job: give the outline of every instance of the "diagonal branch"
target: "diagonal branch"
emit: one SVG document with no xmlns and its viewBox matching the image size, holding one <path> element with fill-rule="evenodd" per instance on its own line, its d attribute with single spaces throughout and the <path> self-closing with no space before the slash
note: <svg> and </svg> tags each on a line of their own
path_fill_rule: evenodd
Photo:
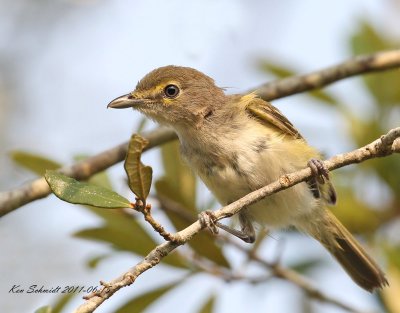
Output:
<svg viewBox="0 0 400 313">
<path fill-rule="evenodd" d="M 103 284 L 105 287 L 99 292 L 88 297 L 86 302 L 76 309 L 74 313 L 85 313 L 92 312 L 121 288 L 131 285 L 140 275 L 149 269 L 160 263 L 162 259 L 183 243 L 187 242 L 193 238 L 202 229 L 200 221 L 197 221 L 174 235 L 175 238 L 179 238 L 179 242 L 165 242 L 156 247 L 138 264 L 116 279 L 107 284 Z M 382 157 L 395 153 L 400 153 L 400 150 L 397 143 L 400 137 L 400 127 L 388 131 L 387 134 L 365 146 L 350 152 L 337 155 L 325 161 L 324 164 L 328 170 L 333 170 L 351 164 L 359 163 L 372 158 Z M 295 172 L 281 176 L 278 180 L 249 194 L 242 198 L 214 212 L 218 219 L 229 217 L 239 212 L 242 208 L 250 205 L 274 193 L 284 190 L 308 179 L 312 176 L 311 168 L 306 168 Z M 300 275 L 285 271 L 276 268 L 276 275 L 292 282 L 305 290 L 307 293 L 320 300 L 335 304 L 334 300 L 320 292 L 304 281 Z"/>
<path fill-rule="evenodd" d="M 360 311 L 320 291 L 316 286 L 311 283 L 300 274 L 295 271 L 288 268 L 284 268 L 277 263 L 272 263 L 265 260 L 258 255 L 247 249 L 242 246 L 235 241 L 229 240 L 229 243 L 248 255 L 249 258 L 265 267 L 267 269 L 271 271 L 274 276 L 285 280 L 290 282 L 303 290 L 307 296 L 314 300 L 330 304 L 352 313 L 361 313 Z"/>
<path fill-rule="evenodd" d="M 277 261 L 269 262 L 260 257 L 253 248 L 249 249 L 246 248 L 231 237 L 225 234 L 220 234 L 217 239 L 225 244 L 227 243 L 233 246 L 237 249 L 246 254 L 249 259 L 256 262 L 261 265 L 271 273 L 267 275 L 255 278 L 244 277 L 243 275 L 238 275 L 230 272 L 226 272 L 224 268 L 220 268 L 215 265 L 206 267 L 208 260 L 203 261 L 200 256 L 197 255 L 189 260 L 192 262 L 203 270 L 215 276 L 219 276 L 223 279 L 228 281 L 233 280 L 246 280 L 252 283 L 259 283 L 264 282 L 274 277 L 280 278 L 290 282 L 301 288 L 308 297 L 314 300 L 330 304 L 352 313 L 361 313 L 360 311 L 352 307 L 347 304 L 321 292 L 316 286 L 311 283 L 300 274 L 293 270 L 280 266 Z M 163 209 L 178 214 L 183 218 L 189 222 L 194 222 L 194 216 L 187 211 L 181 204 L 163 196 L 162 197 L 158 196 Z"/>
<path fill-rule="evenodd" d="M 361 74 L 386 70 L 400 67 L 400 50 L 392 50 L 366 55 L 361 55 L 334 66 L 307 74 L 302 76 L 295 76 L 272 82 L 263 85 L 249 91 L 255 91 L 262 99 L 271 100 L 322 87 L 345 78 Z M 117 146 L 96 155 L 82 162 L 77 163 L 71 166 L 66 166 L 61 171 L 65 174 L 78 179 L 88 179 L 93 175 L 123 160 L 127 149 L 127 142 Z M 30 182 L 25 184 L 10 191 L 0 192 L 0 217 L 26 204 L 38 199 L 45 197 L 51 192 L 43 177 Z M 143 136 L 151 142 L 147 149 L 148 149 L 176 138 L 171 130 L 160 129 Z"/>
<path fill-rule="evenodd" d="M 276 99 L 310 90 L 317 89 L 346 78 L 362 74 L 386 70 L 400 67 L 400 50 L 393 50 L 357 56 L 342 63 L 317 71 L 307 74 L 298 76 L 294 76 L 267 83 L 253 89 L 248 92 L 254 92 L 265 100 L 270 101 Z"/>
</svg>

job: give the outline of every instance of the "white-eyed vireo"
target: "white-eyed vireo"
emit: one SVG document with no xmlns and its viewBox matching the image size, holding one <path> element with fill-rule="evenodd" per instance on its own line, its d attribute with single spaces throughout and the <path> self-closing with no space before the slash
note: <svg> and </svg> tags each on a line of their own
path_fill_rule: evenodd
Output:
<svg viewBox="0 0 400 313">
<path fill-rule="evenodd" d="M 368 291 L 387 285 L 385 275 L 349 232 L 325 206 L 336 201 L 335 192 L 319 159 L 319 153 L 307 143 L 286 117 L 275 107 L 253 94 L 245 95 L 225 95 L 224 90 L 216 86 L 211 78 L 192 68 L 173 66 L 167 66 L 153 70 L 140 81 L 133 92 L 115 99 L 107 106 L 113 108 L 134 108 L 159 123 L 172 127 L 179 137 L 182 155 L 189 165 L 200 177 L 223 205 L 228 204 L 278 179 L 281 175 L 301 169 L 309 164 L 316 176 L 312 179 L 266 198 L 242 210 L 239 214 L 241 230 L 235 230 L 223 225 L 223 228 L 247 242 L 254 242 L 255 236 L 253 224 L 272 227 L 284 227 L 293 226 L 317 239 L 339 262 L 356 283 Z M 202 214 L 202 220 L 212 219 L 212 213 Z"/>
</svg>

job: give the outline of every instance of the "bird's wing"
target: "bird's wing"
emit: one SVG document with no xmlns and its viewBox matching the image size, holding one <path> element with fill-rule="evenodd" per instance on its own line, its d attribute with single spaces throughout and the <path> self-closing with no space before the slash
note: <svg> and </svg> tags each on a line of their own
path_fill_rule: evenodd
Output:
<svg viewBox="0 0 400 313">
<path fill-rule="evenodd" d="M 293 125 L 278 109 L 268 102 L 256 97 L 252 97 L 252 99 L 247 103 L 246 110 L 250 116 L 255 118 L 262 123 L 270 127 L 274 127 L 284 134 L 290 135 L 296 139 L 303 138 L 296 128 Z"/>
<path fill-rule="evenodd" d="M 270 103 L 259 98 L 253 97 L 249 94 L 246 110 L 250 116 L 256 119 L 268 127 L 274 127 L 283 134 L 290 135 L 294 139 L 304 139 L 298 131 L 288 119 L 276 108 Z M 325 198 L 328 203 L 333 204 L 336 202 L 336 193 L 332 183 L 328 180 L 327 188 L 322 186 L 315 177 L 311 177 L 307 182 L 311 191 L 315 198 L 319 198 L 321 197 Z"/>
</svg>

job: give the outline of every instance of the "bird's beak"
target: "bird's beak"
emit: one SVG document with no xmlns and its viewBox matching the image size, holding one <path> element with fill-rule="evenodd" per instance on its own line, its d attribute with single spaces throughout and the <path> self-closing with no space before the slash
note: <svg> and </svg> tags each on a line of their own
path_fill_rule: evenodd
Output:
<svg viewBox="0 0 400 313">
<path fill-rule="evenodd" d="M 147 101 L 145 100 L 147 99 L 137 99 L 133 98 L 131 94 L 127 94 L 116 98 L 110 102 L 107 106 L 107 108 L 111 108 L 120 109 L 134 107 L 139 106 Z"/>
</svg>

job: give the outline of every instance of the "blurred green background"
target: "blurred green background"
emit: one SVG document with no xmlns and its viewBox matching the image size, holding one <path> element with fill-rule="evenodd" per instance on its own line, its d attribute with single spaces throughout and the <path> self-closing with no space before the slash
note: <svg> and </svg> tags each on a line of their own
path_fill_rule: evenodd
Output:
<svg viewBox="0 0 400 313">
<path fill-rule="evenodd" d="M 141 123 L 141 117 L 133 112 L 105 110 L 107 103 L 115 97 L 132 90 L 139 79 L 153 68 L 168 64 L 192 66 L 208 74 L 230 93 L 238 93 L 270 80 L 320 69 L 359 54 L 400 47 L 400 2 L 396 0 L 323 3 L 315 1 L 194 1 L 189 3 L 182 1 L 17 1 L 3 0 L 0 4 L 0 190 L 7 190 L 37 176 L 34 172 L 50 166 L 41 157 L 62 164 L 71 164 L 75 158 L 97 153 L 129 139 L 131 133 L 141 128 L 148 130 L 156 126 L 150 122 Z M 54 312 L 69 312 L 81 302 L 82 293 L 66 298 L 59 294 L 15 294 L 9 291 L 16 284 L 26 289 L 33 284 L 46 287 L 97 286 L 100 279 L 107 281 L 115 278 L 142 258 L 161 240 L 138 214 L 89 208 L 67 204 L 52 196 L 27 205 L 0 219 L 1 267 L 0 309 L 5 312 L 31 312 L 42 306 L 51 305 Z M 354 284 L 317 243 L 294 232 L 273 232 L 253 248 L 266 260 L 280 259 L 283 265 L 293 268 L 310 278 L 321 291 L 363 311 L 400 312 L 400 233 L 400 164 L 398 155 L 336 170 L 333 175 L 339 198 L 338 205 L 331 209 L 352 232 L 358 234 L 371 253 L 385 268 L 391 285 L 381 293 L 370 295 Z M 99 308 L 98 312 L 328 312 L 343 312 L 338 308 L 312 301 L 291 284 L 275 279 L 251 280 L 269 274 L 234 245 L 216 240 L 204 233 L 137 280 L 134 285 L 121 291 Z M 296 126 L 308 141 L 329 156 L 364 145 L 400 124 L 400 70 L 395 70 L 341 81 L 320 91 L 293 96 L 273 101 Z M 155 177 L 149 200 L 153 204 L 154 216 L 171 231 L 185 227 L 199 210 L 219 207 L 206 189 L 180 161 L 177 144 L 173 143 L 143 154 L 143 162 L 153 167 Z M 108 186 L 132 199 L 121 163 L 93 179 L 99 184 Z M 30 152 L 31 156 L 16 151 Z"/>
</svg>

